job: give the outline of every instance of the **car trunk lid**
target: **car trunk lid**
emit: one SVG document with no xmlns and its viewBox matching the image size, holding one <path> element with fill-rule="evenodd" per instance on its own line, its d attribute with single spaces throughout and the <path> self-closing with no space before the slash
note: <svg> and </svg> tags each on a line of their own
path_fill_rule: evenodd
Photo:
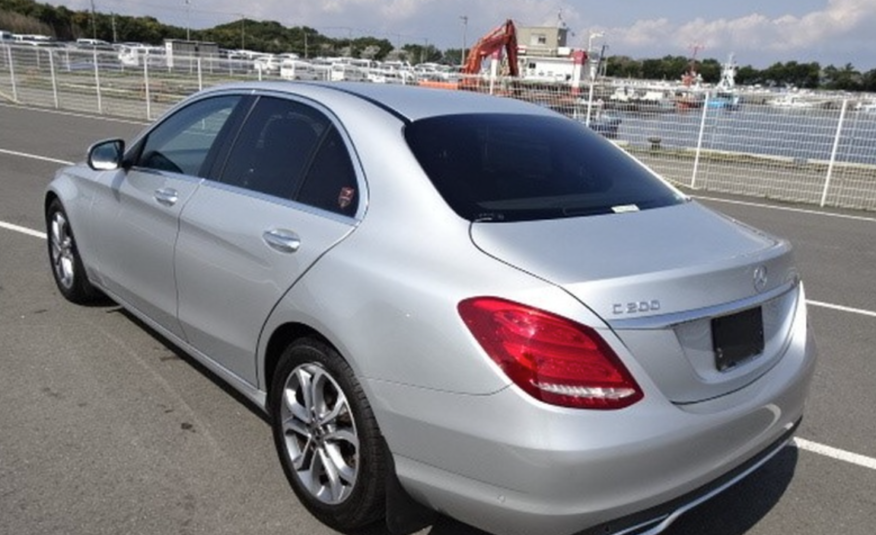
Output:
<svg viewBox="0 0 876 535">
<path fill-rule="evenodd" d="M 789 244 L 691 202 L 684 204 L 638 212 L 516 223 L 473 223 L 471 232 L 474 243 L 485 253 L 565 289 L 604 320 L 664 394 L 676 403 L 691 403 L 737 390 L 759 377 L 781 357 L 796 303 L 797 276 Z M 760 345 L 752 355 L 733 354 L 728 368 L 721 369 L 715 352 L 723 352 L 727 340 L 741 337 Z M 756 333 L 746 332 L 755 324 L 763 326 L 762 341 Z M 729 327 L 715 325 L 714 318 L 728 318 Z"/>
</svg>

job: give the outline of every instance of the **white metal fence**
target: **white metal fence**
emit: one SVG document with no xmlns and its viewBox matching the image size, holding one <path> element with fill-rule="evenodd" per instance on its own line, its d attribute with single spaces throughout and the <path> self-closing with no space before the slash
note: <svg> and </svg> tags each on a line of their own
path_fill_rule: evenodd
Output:
<svg viewBox="0 0 876 535">
<path fill-rule="evenodd" d="M 442 80 L 438 75 L 390 72 L 385 69 L 364 73 L 358 68 L 355 77 L 386 82 L 411 83 L 487 92 L 527 100 L 553 108 L 592 126 L 673 182 L 685 187 L 836 207 L 876 210 L 876 105 L 862 99 L 829 99 L 811 95 L 802 99 L 780 98 L 765 94 L 743 94 L 741 103 L 728 102 L 726 95 L 678 94 L 665 98 L 652 90 L 639 99 L 615 98 L 631 92 L 617 82 L 575 89 L 565 85 L 537 84 L 507 80 Z M 24 104 L 152 120 L 187 95 L 205 87 L 232 81 L 282 78 L 278 68 L 264 69 L 255 61 L 206 58 L 174 58 L 171 67 L 163 56 L 144 56 L 124 64 L 114 52 L 61 48 L 0 45 L 0 99 Z M 334 72 L 327 68 L 308 71 L 308 78 L 335 79 L 352 76 L 349 68 Z"/>
</svg>

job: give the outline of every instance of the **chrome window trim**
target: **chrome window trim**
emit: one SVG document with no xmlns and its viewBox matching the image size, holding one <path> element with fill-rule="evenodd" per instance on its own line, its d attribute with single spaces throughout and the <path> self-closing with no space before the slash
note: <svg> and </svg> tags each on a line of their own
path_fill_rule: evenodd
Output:
<svg viewBox="0 0 876 535">
<path fill-rule="evenodd" d="M 268 194 L 243 187 L 213 180 L 204 178 L 200 186 L 204 188 L 211 188 L 228 192 L 291 208 L 297 211 L 306 213 L 337 221 L 352 226 L 356 226 L 360 221 L 359 214 L 352 216 L 345 215 L 296 201 Z"/>
</svg>

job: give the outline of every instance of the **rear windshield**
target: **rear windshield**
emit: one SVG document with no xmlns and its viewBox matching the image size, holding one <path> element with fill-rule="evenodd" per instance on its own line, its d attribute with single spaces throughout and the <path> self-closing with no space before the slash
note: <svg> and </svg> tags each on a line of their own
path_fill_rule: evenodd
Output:
<svg viewBox="0 0 876 535">
<path fill-rule="evenodd" d="M 651 174 L 615 146 L 576 121 L 560 117 L 503 114 L 470 114 L 433 117 L 414 122 L 405 129 L 407 141 L 417 159 L 446 202 L 462 217 L 471 221 L 519 221 L 573 217 L 651 209 L 684 202 L 684 198 Z"/>
</svg>

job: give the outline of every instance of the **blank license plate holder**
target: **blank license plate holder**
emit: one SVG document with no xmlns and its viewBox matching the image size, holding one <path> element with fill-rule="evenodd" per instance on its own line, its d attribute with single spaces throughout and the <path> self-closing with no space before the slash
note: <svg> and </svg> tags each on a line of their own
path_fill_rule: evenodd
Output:
<svg viewBox="0 0 876 535">
<path fill-rule="evenodd" d="M 711 327 L 716 369 L 720 371 L 726 371 L 746 360 L 762 353 L 764 349 L 764 335 L 762 311 L 761 307 L 757 307 L 730 315 L 711 319 Z"/>
</svg>

